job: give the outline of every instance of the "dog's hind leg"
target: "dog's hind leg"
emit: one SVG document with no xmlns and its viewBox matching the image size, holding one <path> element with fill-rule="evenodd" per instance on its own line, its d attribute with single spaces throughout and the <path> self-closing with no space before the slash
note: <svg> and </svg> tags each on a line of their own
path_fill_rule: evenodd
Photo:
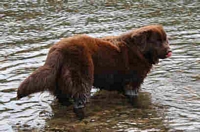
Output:
<svg viewBox="0 0 200 132">
<path fill-rule="evenodd" d="M 85 115 L 84 114 L 84 108 L 86 103 L 89 102 L 90 94 L 93 83 L 93 66 L 92 62 L 88 62 L 86 67 L 82 70 L 74 71 L 75 72 L 71 74 L 75 77 L 72 77 L 74 85 L 73 91 L 74 107 L 74 111 L 77 116 L 79 119 L 83 119 Z"/>
<path fill-rule="evenodd" d="M 87 54 L 81 54 L 80 56 L 76 55 L 77 56 L 70 56 L 68 61 L 67 59 L 66 62 L 62 68 L 61 75 L 60 79 L 62 80 L 60 84 L 59 85 L 60 90 L 61 88 L 62 93 L 66 93 L 68 95 L 73 99 L 74 103 L 74 111 L 76 115 L 77 115 L 79 119 L 83 119 L 84 117 L 84 113 L 83 108 L 84 108 L 86 103 L 89 102 L 90 94 L 91 89 L 93 84 L 93 75 L 94 69 L 93 62 L 91 57 L 86 55 Z"/>
<path fill-rule="evenodd" d="M 58 86 L 57 89 L 53 92 L 55 93 L 53 93 L 55 97 L 56 95 L 56 98 L 61 105 L 68 106 L 72 105 L 73 103 L 72 99 L 67 95 L 69 94 L 62 93 L 62 90 L 61 92 L 59 88 L 58 90 Z"/>
</svg>

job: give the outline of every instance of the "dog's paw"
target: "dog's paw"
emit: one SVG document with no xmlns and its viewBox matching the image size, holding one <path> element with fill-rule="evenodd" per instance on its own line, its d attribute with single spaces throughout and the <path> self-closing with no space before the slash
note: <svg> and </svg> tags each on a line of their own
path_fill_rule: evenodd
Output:
<svg viewBox="0 0 200 132">
<path fill-rule="evenodd" d="M 132 89 L 128 90 L 125 90 L 125 95 L 130 96 L 128 97 L 133 97 L 138 96 L 138 90 L 137 89 L 131 90 Z"/>
<path fill-rule="evenodd" d="M 79 120 L 80 120 L 84 119 L 85 115 L 84 108 L 74 108 L 73 110 Z"/>
</svg>

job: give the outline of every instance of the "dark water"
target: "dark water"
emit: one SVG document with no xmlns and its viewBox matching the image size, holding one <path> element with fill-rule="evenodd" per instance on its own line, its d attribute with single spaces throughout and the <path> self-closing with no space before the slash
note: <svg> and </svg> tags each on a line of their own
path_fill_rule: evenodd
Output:
<svg viewBox="0 0 200 132">
<path fill-rule="evenodd" d="M 74 34 L 88 34 L 95 37 L 99 37 L 109 35 L 117 35 L 128 30 L 151 24 L 162 24 L 170 37 L 169 39 L 173 51 L 173 55 L 170 59 L 162 60 L 152 71 L 146 79 L 141 89 L 152 94 L 152 103 L 161 105 L 165 110 L 165 125 L 169 127 L 171 131 L 179 130 L 188 131 L 200 131 L 200 2 L 196 0 L 191 1 L 187 0 L 175 1 L 176 0 L 166 1 L 156 1 L 152 0 L 141 1 L 135 0 L 131 1 L 125 0 L 79 0 L 75 1 L 49 0 L 1 0 L 0 5 L 0 131 L 16 131 L 18 128 L 23 129 L 41 128 L 45 125 L 46 119 L 51 118 L 53 112 L 51 105 L 54 98 L 47 93 L 35 94 L 20 100 L 16 100 L 16 90 L 22 80 L 26 78 L 33 71 L 44 63 L 49 47 L 59 40 L 60 38 L 70 36 Z"/>
</svg>

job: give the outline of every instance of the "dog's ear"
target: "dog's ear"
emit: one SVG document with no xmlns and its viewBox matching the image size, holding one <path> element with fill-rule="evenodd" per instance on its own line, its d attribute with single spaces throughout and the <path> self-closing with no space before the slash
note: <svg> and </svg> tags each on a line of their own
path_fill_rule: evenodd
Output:
<svg viewBox="0 0 200 132">
<path fill-rule="evenodd" d="M 146 49 L 148 45 L 147 45 L 151 32 L 150 30 L 141 30 L 143 31 L 133 32 L 133 35 L 132 33 L 131 38 L 134 44 L 137 45 L 140 50 L 140 51 L 144 52 Z"/>
</svg>

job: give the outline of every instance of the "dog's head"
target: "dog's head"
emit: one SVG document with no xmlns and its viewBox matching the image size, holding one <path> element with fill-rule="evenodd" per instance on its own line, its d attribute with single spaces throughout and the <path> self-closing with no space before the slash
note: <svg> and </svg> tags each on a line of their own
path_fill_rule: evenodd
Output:
<svg viewBox="0 0 200 132">
<path fill-rule="evenodd" d="M 162 26 L 160 25 L 149 25 L 151 26 L 147 26 L 134 30 L 131 34 L 131 40 L 134 45 L 136 45 L 145 57 L 151 64 L 157 64 L 159 59 L 163 59 L 167 58 L 171 56 L 172 52 L 170 49 L 168 39 L 166 34 Z"/>
</svg>

